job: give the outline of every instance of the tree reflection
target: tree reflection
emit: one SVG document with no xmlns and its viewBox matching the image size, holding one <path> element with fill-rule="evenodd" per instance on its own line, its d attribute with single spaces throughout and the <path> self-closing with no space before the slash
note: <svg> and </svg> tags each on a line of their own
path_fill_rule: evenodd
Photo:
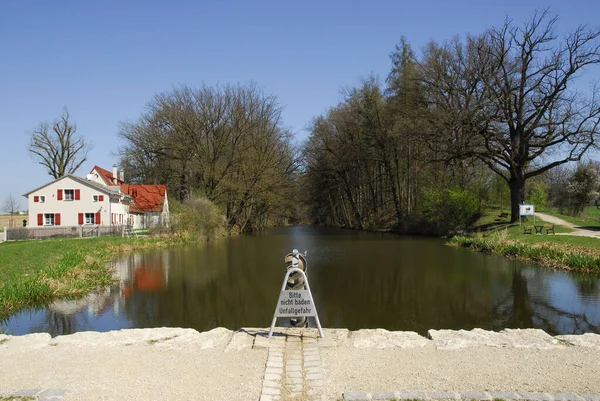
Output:
<svg viewBox="0 0 600 401">
<path fill-rule="evenodd" d="M 323 327 L 351 329 L 372 328 L 415 331 L 426 336 L 428 329 L 469 329 L 540 328 L 551 334 L 600 332 L 600 292 L 598 276 L 579 276 L 547 270 L 484 254 L 442 246 L 442 241 L 378 235 L 331 230 L 332 235 L 310 228 L 302 238 L 310 237 L 308 278 Z M 284 255 L 291 249 L 289 231 L 278 229 L 273 236 L 266 232 L 259 235 L 238 237 L 197 247 L 178 248 L 128 255 L 114 262 L 121 281 L 109 290 L 69 303 L 57 303 L 21 324 L 36 321 L 29 331 L 50 332 L 53 336 L 98 328 L 111 330 L 123 327 L 187 327 L 202 331 L 217 327 L 265 327 L 270 324 L 285 272 Z M 112 307 L 115 318 L 108 315 Z"/>
<path fill-rule="evenodd" d="M 72 334 L 79 331 L 83 331 L 88 324 L 88 316 L 79 313 L 67 314 L 60 312 L 54 311 L 50 309 L 46 309 L 43 313 L 43 317 L 41 321 L 30 329 L 30 332 L 44 332 L 48 333 L 53 337 L 60 335 Z"/>
<path fill-rule="evenodd" d="M 526 280 L 522 273 L 521 269 L 514 267 L 512 274 L 512 282 L 511 291 L 513 302 L 511 315 L 507 323 L 507 327 L 512 328 L 529 328 L 534 327 L 533 318 L 534 312 L 532 307 Z"/>
<path fill-rule="evenodd" d="M 592 323 L 586 313 L 578 313 L 553 305 L 553 300 L 549 293 L 545 296 L 532 298 L 530 294 L 529 285 L 534 285 L 537 278 L 538 282 L 544 279 L 534 276 L 528 280 L 524 275 L 522 267 L 514 266 L 512 270 L 512 285 L 509 295 L 502 300 L 495 309 L 497 314 L 497 326 L 511 328 L 539 328 L 552 335 L 567 333 L 579 334 L 588 332 L 599 333 L 598 323 Z M 582 281 L 573 277 L 576 287 L 580 290 Z"/>
</svg>

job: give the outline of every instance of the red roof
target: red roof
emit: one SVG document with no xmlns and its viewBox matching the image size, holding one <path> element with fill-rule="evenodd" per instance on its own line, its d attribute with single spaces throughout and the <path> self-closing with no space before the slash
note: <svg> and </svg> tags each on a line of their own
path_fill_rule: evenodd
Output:
<svg viewBox="0 0 600 401">
<path fill-rule="evenodd" d="M 153 185 L 141 185 L 121 184 L 120 186 L 122 192 L 132 197 L 133 201 L 130 205 L 130 212 L 136 213 L 155 212 L 162 212 L 165 200 L 167 187 L 161 184 Z"/>
<path fill-rule="evenodd" d="M 111 186 L 124 184 L 124 181 L 120 180 L 117 176 L 117 184 L 114 184 L 114 175 L 109 171 L 102 168 L 98 166 L 94 166 L 94 167 L 90 173 L 94 171 L 95 170 L 100 174 L 106 183 L 107 185 Z"/>
</svg>

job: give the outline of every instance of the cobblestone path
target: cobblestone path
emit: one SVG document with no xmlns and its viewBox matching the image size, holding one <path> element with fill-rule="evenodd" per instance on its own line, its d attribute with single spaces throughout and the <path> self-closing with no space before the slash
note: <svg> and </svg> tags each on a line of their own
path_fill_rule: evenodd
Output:
<svg viewBox="0 0 600 401">
<path fill-rule="evenodd" d="M 254 348 L 268 348 L 268 357 L 264 377 L 260 401 L 307 400 L 325 400 L 324 391 L 324 375 L 322 363 L 319 351 L 319 346 L 326 346 L 331 345 L 322 339 L 317 339 L 312 331 L 310 333 L 298 331 L 294 333 L 278 333 L 270 339 L 263 335 L 257 333 L 254 344 Z"/>
</svg>

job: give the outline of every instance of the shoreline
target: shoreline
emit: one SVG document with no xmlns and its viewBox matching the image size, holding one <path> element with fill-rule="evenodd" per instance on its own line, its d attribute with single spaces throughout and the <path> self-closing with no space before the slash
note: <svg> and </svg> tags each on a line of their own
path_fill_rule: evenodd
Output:
<svg viewBox="0 0 600 401">
<path fill-rule="evenodd" d="M 483 253 L 498 255 L 524 263 L 534 263 L 546 268 L 554 270 L 571 271 L 581 273 L 596 274 L 600 273 L 600 254 L 598 250 L 544 242 L 532 244 L 510 238 L 500 233 L 486 236 L 454 236 L 445 244 L 454 247 L 460 247 Z"/>
<path fill-rule="evenodd" d="M 344 329 L 324 329 L 325 338 L 319 338 L 317 329 L 277 328 L 272 339 L 267 339 L 268 328 L 246 328 L 235 331 L 219 328 L 204 332 L 179 328 L 127 329 L 103 333 L 83 332 L 51 338 L 47 333 L 12 336 L 0 335 L 0 358 L 3 362 L 0 378 L 0 399 L 25 391 L 36 390 L 35 396 L 48 392 L 55 394 L 54 400 L 131 399 L 233 400 L 336 400 L 391 399 L 399 394 L 425 394 L 427 399 L 443 392 L 449 398 L 462 398 L 461 394 L 471 394 L 467 399 L 527 399 L 546 400 L 559 399 L 582 400 L 582 394 L 600 395 L 600 382 L 596 379 L 600 364 L 600 334 L 551 336 L 539 329 L 507 329 L 497 332 L 481 330 L 429 330 L 427 337 L 411 332 L 396 332 L 379 329 L 348 330 Z M 562 398 L 548 397 L 548 393 L 563 394 Z"/>
</svg>

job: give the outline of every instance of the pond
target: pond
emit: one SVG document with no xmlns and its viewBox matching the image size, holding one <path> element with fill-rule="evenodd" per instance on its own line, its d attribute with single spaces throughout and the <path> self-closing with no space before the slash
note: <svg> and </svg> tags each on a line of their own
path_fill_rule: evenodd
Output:
<svg viewBox="0 0 600 401">
<path fill-rule="evenodd" d="M 425 335 L 429 329 L 467 329 L 540 328 L 551 334 L 570 334 L 600 331 L 600 277 L 554 271 L 472 251 L 445 246 L 443 240 L 307 226 L 298 226 L 265 230 L 256 234 L 233 237 L 203 245 L 157 250 L 117 257 L 114 264 L 120 282 L 79 300 L 58 300 L 42 309 L 30 309 L 10 317 L 0 325 L 7 334 L 18 335 L 44 331 L 54 336 L 83 331 L 107 331 L 125 328 L 182 327 L 204 331 L 214 328 L 269 327 L 285 273 L 284 255 L 294 248 L 308 252 L 308 277 L 322 325 L 328 328 L 378 328 L 413 331 Z M 287 319 L 278 319 L 278 325 L 288 325 Z"/>
</svg>

